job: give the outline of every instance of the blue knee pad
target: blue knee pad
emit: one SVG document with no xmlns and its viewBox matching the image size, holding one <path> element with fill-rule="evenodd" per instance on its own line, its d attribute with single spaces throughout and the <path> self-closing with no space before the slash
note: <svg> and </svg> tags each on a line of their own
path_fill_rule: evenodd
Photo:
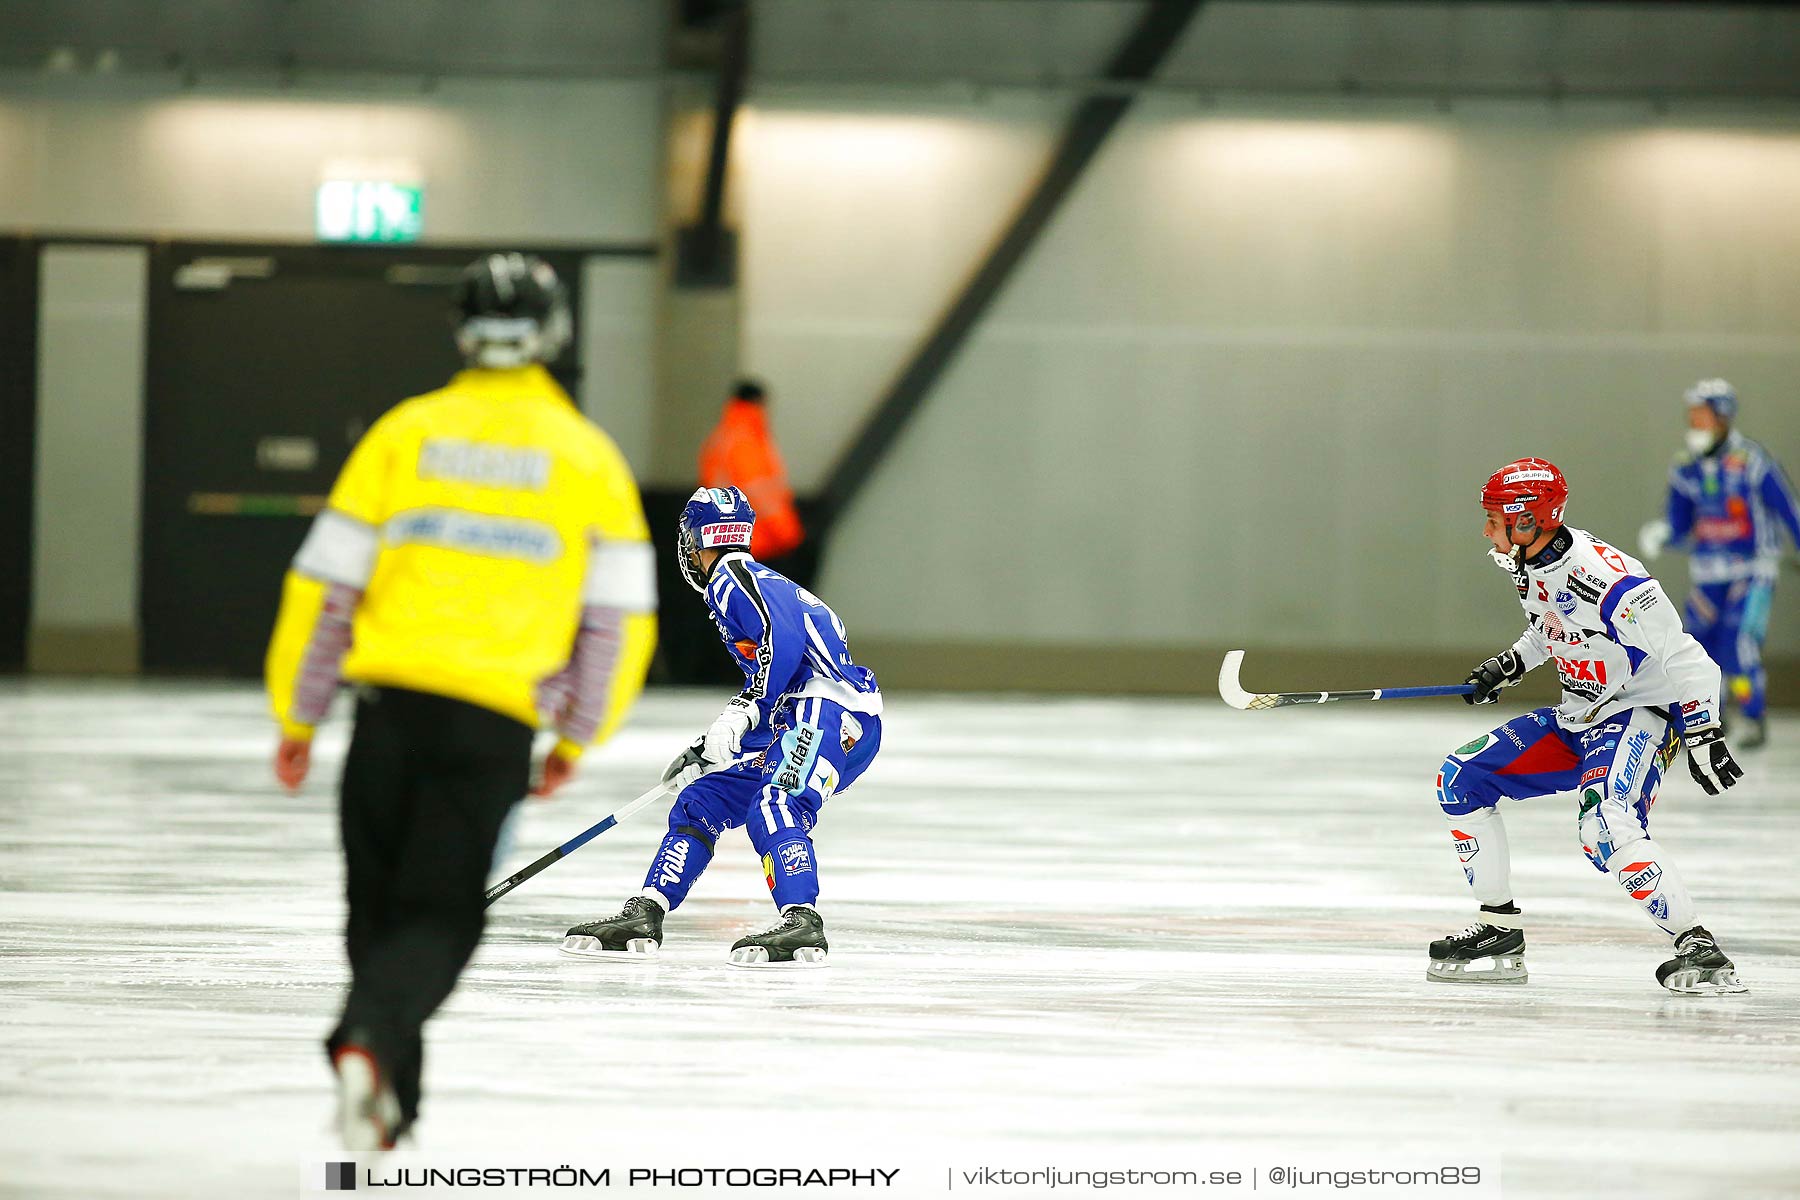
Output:
<svg viewBox="0 0 1800 1200">
<path fill-rule="evenodd" d="M 669 814 L 669 828 L 646 874 L 644 888 L 662 897 L 671 912 L 682 903 L 713 857 L 718 835 L 729 826 L 722 820 L 710 791 L 691 786 L 682 792 Z"/>
<path fill-rule="evenodd" d="M 1454 754 L 1446 757 L 1437 778 L 1438 801 L 1445 816 L 1451 818 L 1465 816 L 1478 809 L 1495 807 L 1501 791 L 1488 783 L 1487 773 L 1471 766 Z"/>
</svg>

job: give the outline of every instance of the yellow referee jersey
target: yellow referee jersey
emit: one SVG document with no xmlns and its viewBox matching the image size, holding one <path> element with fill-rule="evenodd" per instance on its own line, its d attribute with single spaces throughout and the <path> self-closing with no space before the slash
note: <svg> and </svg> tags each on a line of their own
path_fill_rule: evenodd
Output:
<svg viewBox="0 0 1800 1200">
<path fill-rule="evenodd" d="M 545 710 L 545 682 L 568 666 L 584 612 L 607 612 L 603 713 L 583 728 L 584 740 L 596 744 L 611 734 L 641 689 L 655 641 L 654 565 L 641 500 L 628 466 L 612 439 L 584 418 L 546 370 L 535 365 L 513 369 L 468 369 L 457 374 L 445 388 L 401 403 L 377 422 L 356 446 L 288 574 L 266 665 L 271 704 L 285 736 L 306 738 L 328 702 L 340 653 L 345 680 L 433 693 L 472 703 L 536 727 L 556 724 L 556 713 Z M 338 604 L 348 609 L 349 647 L 321 648 Z M 309 689 L 306 676 L 322 664 L 330 676 Z"/>
</svg>

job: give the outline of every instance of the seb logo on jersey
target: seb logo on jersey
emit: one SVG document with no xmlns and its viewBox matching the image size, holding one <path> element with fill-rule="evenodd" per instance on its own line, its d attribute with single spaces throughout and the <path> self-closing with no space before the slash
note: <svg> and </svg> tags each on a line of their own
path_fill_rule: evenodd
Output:
<svg viewBox="0 0 1800 1200">
<path fill-rule="evenodd" d="M 1564 691 L 1590 699 L 1597 698 L 1607 690 L 1607 674 L 1605 661 L 1596 659 L 1576 659 L 1558 656 L 1556 660 Z"/>
</svg>

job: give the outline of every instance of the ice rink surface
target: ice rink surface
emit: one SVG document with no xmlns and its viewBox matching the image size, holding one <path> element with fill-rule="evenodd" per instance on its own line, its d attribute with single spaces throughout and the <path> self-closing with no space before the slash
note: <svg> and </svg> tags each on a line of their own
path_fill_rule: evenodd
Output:
<svg viewBox="0 0 1800 1200">
<path fill-rule="evenodd" d="M 1426 982 L 1425 945 L 1473 915 L 1431 784 L 1442 755 L 1514 710 L 1435 702 L 1242 714 L 1205 701 L 941 698 L 891 695 L 882 755 L 863 782 L 826 806 L 818 839 L 832 966 L 779 976 L 726 967 L 725 948 L 773 914 L 749 844 L 735 834 L 669 929 L 664 962 L 641 970 L 562 958 L 555 949 L 567 924 L 611 912 L 638 884 L 664 820 L 647 811 L 503 899 L 465 983 L 431 1026 L 420 1153 L 544 1153 L 544 1164 L 663 1154 L 681 1165 L 786 1161 L 822 1147 L 888 1150 L 917 1160 L 1071 1166 L 1103 1151 L 1163 1167 L 1204 1168 L 1214 1154 L 1277 1160 L 1353 1151 L 1377 1165 L 1421 1167 L 1497 1153 L 1509 1196 L 1751 1196 L 1800 1194 L 1800 722 L 1777 719 L 1770 749 L 1744 757 L 1751 777 L 1725 798 L 1705 798 L 1678 765 L 1651 823 L 1752 992 L 1737 998 L 1675 999 L 1652 980 L 1668 944 L 1579 850 L 1570 798 L 1508 805 L 1518 899 L 1531 921 L 1526 988 L 1456 987 Z M 301 1165 L 330 1159 L 328 1079 L 319 1047 L 344 983 L 332 788 L 347 732 L 341 715 L 322 735 L 314 779 L 297 798 L 277 791 L 267 769 L 274 736 L 253 688 L 52 684 L 0 681 L 0 880 L 7 936 L 0 966 L 0 1194 L 11 1196 L 283 1196 L 304 1194 Z M 655 693 L 563 799 L 523 809 L 508 871 L 575 833 L 642 789 L 716 710 L 721 695 Z"/>
</svg>

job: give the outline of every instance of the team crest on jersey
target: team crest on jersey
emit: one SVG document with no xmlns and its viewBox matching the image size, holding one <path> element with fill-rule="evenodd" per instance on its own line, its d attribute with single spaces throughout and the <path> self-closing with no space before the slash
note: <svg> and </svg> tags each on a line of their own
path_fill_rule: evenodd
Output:
<svg viewBox="0 0 1800 1200">
<path fill-rule="evenodd" d="M 1563 616 L 1572 616 L 1577 605 L 1577 601 L 1573 593 L 1567 590 L 1558 589 L 1555 598 L 1555 603 L 1558 610 Z"/>
<path fill-rule="evenodd" d="M 1493 733 L 1488 733 L 1458 748 L 1454 753 L 1458 756 L 1467 758 L 1478 754 L 1495 743 L 1495 739 Z"/>
<path fill-rule="evenodd" d="M 1648 911 L 1656 921 L 1663 921 L 1668 918 L 1669 908 L 1667 897 L 1658 894 L 1648 905 Z"/>
<path fill-rule="evenodd" d="M 1636 900 L 1642 901 L 1647 899 L 1657 891 L 1662 875 L 1661 867 L 1655 862 L 1641 861 L 1629 864 L 1624 868 L 1619 877 L 1621 883 Z"/>
</svg>

